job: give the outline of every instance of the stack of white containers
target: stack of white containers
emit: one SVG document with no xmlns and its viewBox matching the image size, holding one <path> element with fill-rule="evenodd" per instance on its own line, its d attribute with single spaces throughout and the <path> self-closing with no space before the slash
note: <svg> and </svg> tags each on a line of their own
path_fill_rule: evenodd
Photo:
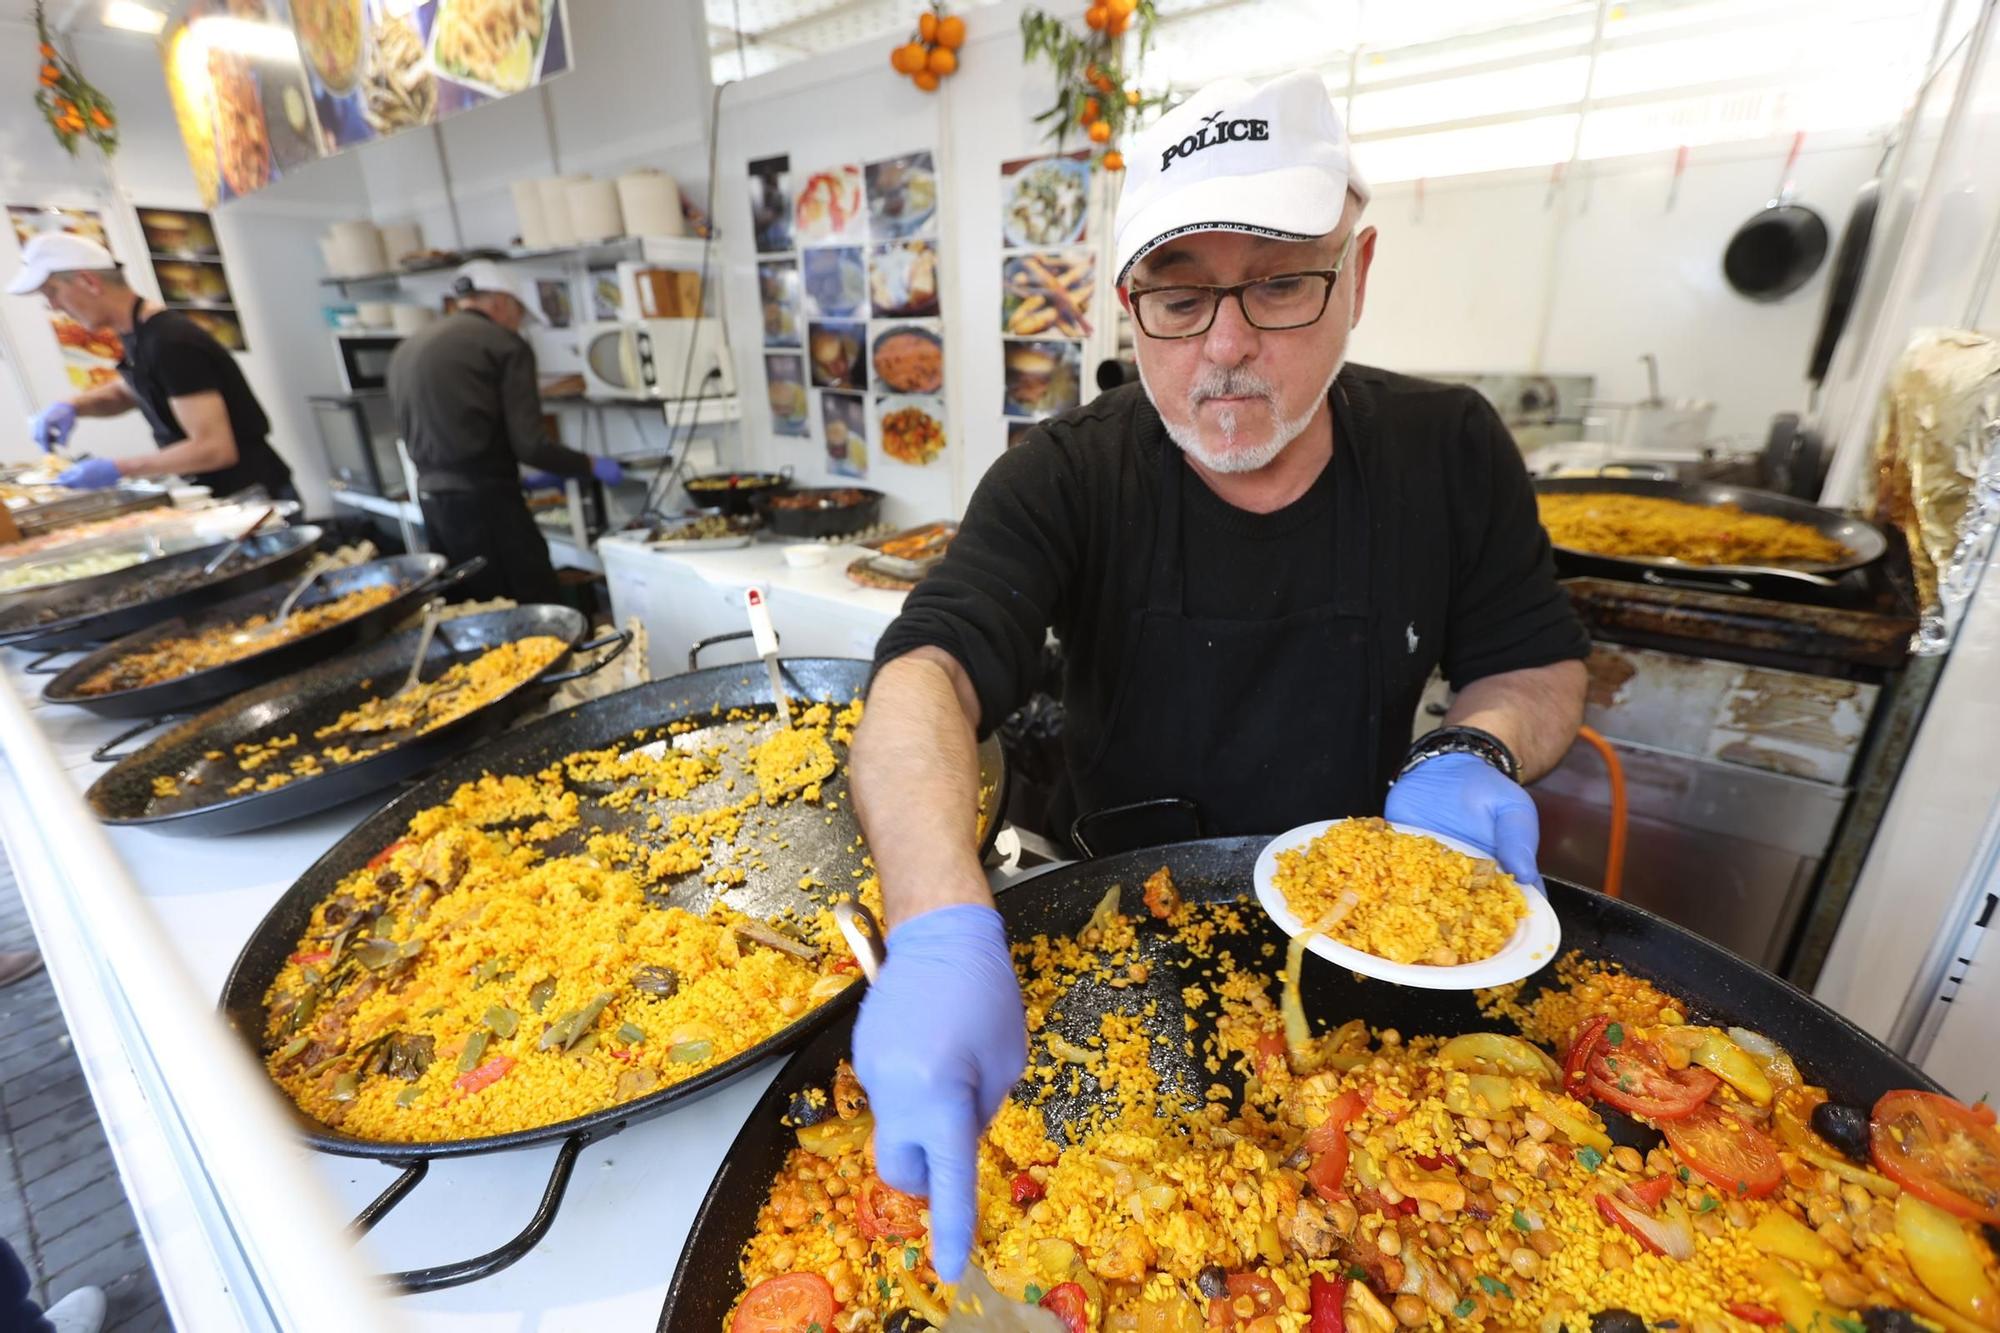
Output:
<svg viewBox="0 0 2000 1333">
<path fill-rule="evenodd" d="M 683 236 L 686 230 L 678 185 L 671 176 L 650 168 L 626 173 L 613 181 L 576 174 L 513 182 L 511 189 L 521 243 L 528 249 L 558 248 L 632 236 Z"/>
</svg>

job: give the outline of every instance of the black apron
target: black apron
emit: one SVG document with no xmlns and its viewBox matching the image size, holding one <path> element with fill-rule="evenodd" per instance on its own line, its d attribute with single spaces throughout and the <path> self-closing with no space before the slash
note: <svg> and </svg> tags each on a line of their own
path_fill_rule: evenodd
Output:
<svg viewBox="0 0 2000 1333">
<path fill-rule="evenodd" d="M 483 485 L 467 489 L 424 491 L 420 480 L 419 504 L 429 546 L 455 564 L 479 555 L 487 561 L 485 567 L 461 584 L 453 599 L 482 601 L 504 596 L 522 604 L 560 602 L 559 580 L 551 562 L 546 537 L 533 518 L 518 483 Z"/>
<path fill-rule="evenodd" d="M 1185 607 L 1185 553 L 1182 541 L 1182 487 L 1190 467 L 1170 441 L 1163 452 L 1160 509 L 1148 606 L 1135 615 L 1124 646 L 1112 715 L 1100 726 L 1084 726 L 1080 733 L 1100 737 L 1095 753 L 1069 766 L 1074 810 L 1083 812 L 1070 830 L 1080 852 L 1093 855 L 1188 838 L 1276 833 L 1319 819 L 1379 813 L 1384 792 L 1377 769 L 1383 686 L 1374 659 L 1369 508 L 1365 480 L 1343 392 L 1334 394 L 1336 491 L 1334 528 L 1335 598 L 1327 604 L 1269 620 L 1239 621 L 1188 616 Z"/>
<path fill-rule="evenodd" d="M 187 433 L 173 414 L 167 391 L 151 373 L 150 358 L 145 345 L 147 320 L 140 318 L 145 298 L 136 296 L 131 311 L 132 331 L 121 339 L 127 353 L 117 368 L 149 428 L 158 449 L 183 441 Z M 232 411 L 231 425 L 238 454 L 237 462 L 215 471 L 188 474 L 190 482 L 210 486 L 219 501 L 253 486 L 262 486 L 270 499 L 298 500 L 289 470 L 262 435 L 253 438 L 240 428 Z"/>
</svg>

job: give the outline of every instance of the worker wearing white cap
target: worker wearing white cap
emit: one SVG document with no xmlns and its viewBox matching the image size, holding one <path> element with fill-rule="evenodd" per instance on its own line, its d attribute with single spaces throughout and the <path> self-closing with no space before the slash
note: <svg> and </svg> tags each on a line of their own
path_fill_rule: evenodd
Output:
<svg viewBox="0 0 2000 1333">
<path fill-rule="evenodd" d="M 419 501 L 430 546 L 455 562 L 482 555 L 486 567 L 463 585 L 463 595 L 478 601 L 504 595 L 522 603 L 555 601 L 559 590 L 545 540 L 526 504 L 522 489 L 559 485 L 564 475 L 615 484 L 624 474 L 616 459 L 586 455 L 551 440 L 545 435 L 534 350 L 518 330 L 535 315 L 532 284 L 490 259 L 462 265 L 452 283 L 458 309 L 402 341 L 390 361 L 388 386 L 401 434 L 418 474 Z"/>
<path fill-rule="evenodd" d="M 1002 926 L 971 838 L 978 782 L 975 744 L 1030 696 L 1051 629 L 1063 645 L 1064 769 L 1044 830 L 1096 852 L 1202 836 L 1275 834 L 1318 819 L 1385 814 L 1481 846 L 1519 879 L 1538 882 L 1536 808 L 1521 786 L 1561 759 L 1581 720 L 1587 639 L 1558 586 L 1523 461 L 1495 412 L 1474 391 L 1345 363 L 1350 335 L 1363 310 L 1377 233 L 1361 221 L 1369 195 L 1328 92 L 1315 74 L 1297 73 L 1255 86 L 1232 79 L 1203 89 L 1133 139 L 1114 229 L 1118 295 L 1133 321 L 1140 380 L 1044 422 L 985 473 L 946 557 L 880 639 L 867 713 L 852 747 L 852 792 L 881 881 L 890 927 L 887 963 L 862 1004 L 854 1063 L 871 1101 L 877 1169 L 890 1187 L 929 1195 L 933 1260 L 941 1277 L 958 1277 L 974 1235 L 975 1139 L 1023 1070 L 1023 1009 Z M 1458 690 L 1443 727 L 1410 744 L 1419 697 L 1435 668 Z"/>
<path fill-rule="evenodd" d="M 50 306 L 91 330 L 111 330 L 122 339 L 119 379 L 46 406 L 31 422 L 31 435 L 45 452 L 66 445 L 79 417 L 115 416 L 136 409 L 147 419 L 158 449 L 154 455 L 85 459 L 60 474 L 63 485 L 91 489 L 110 486 L 124 477 L 186 476 L 224 496 L 260 484 L 273 498 L 295 498 L 289 469 L 268 443 L 269 421 L 231 353 L 192 317 L 143 298 L 131 289 L 111 253 L 96 242 L 69 233 L 51 232 L 34 235 L 22 249 L 22 266 L 5 287 L 9 295 L 41 294 Z"/>
</svg>

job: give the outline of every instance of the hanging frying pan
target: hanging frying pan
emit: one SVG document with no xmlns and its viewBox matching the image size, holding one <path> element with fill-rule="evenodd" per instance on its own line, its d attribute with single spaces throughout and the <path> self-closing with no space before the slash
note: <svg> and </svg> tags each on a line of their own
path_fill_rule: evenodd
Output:
<svg viewBox="0 0 2000 1333">
<path fill-rule="evenodd" d="M 1804 142 L 1804 132 L 1795 134 L 1781 177 L 1777 196 L 1737 229 L 1724 252 L 1723 267 L 1726 280 L 1737 293 L 1757 302 L 1777 301 L 1802 287 L 1824 262 L 1829 246 L 1829 233 L 1824 220 L 1815 210 L 1794 202 L 1793 172 Z"/>
<path fill-rule="evenodd" d="M 1808 379 L 1816 386 L 1823 385 L 1836 347 L 1848 322 L 1859 291 L 1880 201 L 1881 171 L 1887 160 L 1887 149 L 1874 177 L 1862 184 L 1851 208 L 1837 249 L 1819 327 L 1809 364 Z"/>
</svg>

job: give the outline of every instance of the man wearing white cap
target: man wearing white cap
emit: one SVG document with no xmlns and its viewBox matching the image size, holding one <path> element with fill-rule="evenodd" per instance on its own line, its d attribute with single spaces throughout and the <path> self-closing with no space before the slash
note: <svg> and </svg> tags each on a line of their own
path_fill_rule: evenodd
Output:
<svg viewBox="0 0 2000 1333">
<path fill-rule="evenodd" d="M 1119 298 L 1134 319 L 1140 380 L 1045 424 L 986 473 L 947 557 L 880 640 L 866 718 L 853 745 L 853 794 L 882 883 L 891 929 L 886 967 L 863 1001 L 854 1064 L 872 1100 L 878 1169 L 887 1185 L 930 1198 L 932 1258 L 941 1277 L 957 1278 L 974 1239 L 975 1139 L 1023 1070 L 1023 1011 L 1002 927 L 970 837 L 977 792 L 976 742 L 1028 697 L 1048 630 L 1063 642 L 1066 779 L 1049 824 L 1100 851 L 1198 836 L 1273 833 L 1323 818 L 1383 814 L 1483 846 L 1514 876 L 1536 882 L 1536 808 L 1520 786 L 1558 762 L 1580 724 L 1587 639 L 1558 587 L 1523 462 L 1495 412 L 1472 391 L 1343 363 L 1351 329 L 1361 316 L 1376 232 L 1359 221 L 1369 195 L 1322 82 L 1300 72 L 1257 86 L 1231 80 L 1203 89 L 1133 141 L 1114 231 Z M 1433 667 L 1458 689 L 1445 726 L 1409 744 L 1418 700 Z"/>
<path fill-rule="evenodd" d="M 120 379 L 47 406 L 32 420 L 31 435 L 46 452 L 66 444 L 79 417 L 117 416 L 137 408 L 148 422 L 159 451 L 149 456 L 84 459 L 59 475 L 63 485 L 89 489 L 108 487 L 124 477 L 186 476 L 225 495 L 259 484 L 274 498 L 294 498 L 290 470 L 268 443 L 269 421 L 231 353 L 190 317 L 139 296 L 130 288 L 112 254 L 93 240 L 54 231 L 33 236 L 22 249 L 22 266 L 5 288 L 9 295 L 41 294 L 49 305 L 90 330 L 109 329 L 121 338 L 124 354 L 118 365 Z"/>
<path fill-rule="evenodd" d="M 555 601 L 559 590 L 545 540 L 522 496 L 522 489 L 558 485 L 564 475 L 615 484 L 624 474 L 616 459 L 586 455 L 549 439 L 544 432 L 535 353 L 519 330 L 534 314 L 532 287 L 496 262 L 481 259 L 462 266 L 453 283 L 458 309 L 403 340 L 390 361 L 388 386 L 400 430 L 418 474 L 419 499 L 429 545 L 455 562 L 483 555 L 487 567 L 463 585 L 465 596 L 478 601 L 503 595 L 522 603 Z M 538 469 L 523 479 L 521 467 Z"/>
</svg>

